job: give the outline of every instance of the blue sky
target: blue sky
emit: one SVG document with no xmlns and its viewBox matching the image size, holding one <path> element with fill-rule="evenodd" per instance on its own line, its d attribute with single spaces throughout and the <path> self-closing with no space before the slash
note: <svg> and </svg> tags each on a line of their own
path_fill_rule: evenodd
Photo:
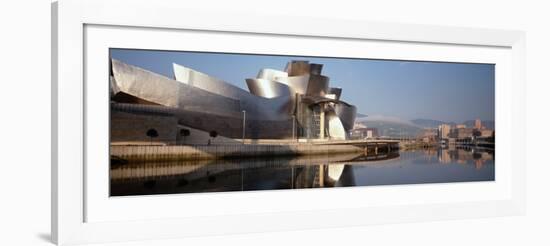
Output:
<svg viewBox="0 0 550 246">
<path fill-rule="evenodd" d="M 136 66 L 173 78 L 172 62 L 183 65 L 218 78 L 247 90 L 245 78 L 255 78 L 260 68 L 269 68 L 284 70 L 286 63 L 291 60 L 308 60 L 313 63 L 324 64 L 322 74 L 330 78 L 330 86 L 343 88 L 342 99 L 357 106 L 358 112 L 369 115 L 381 115 L 410 120 L 419 118 L 459 122 L 479 118 L 483 120 L 494 120 L 494 80 L 494 64 L 450 63 L 362 59 L 306 57 L 210 53 L 120 49 L 111 49 L 111 57 Z"/>
</svg>

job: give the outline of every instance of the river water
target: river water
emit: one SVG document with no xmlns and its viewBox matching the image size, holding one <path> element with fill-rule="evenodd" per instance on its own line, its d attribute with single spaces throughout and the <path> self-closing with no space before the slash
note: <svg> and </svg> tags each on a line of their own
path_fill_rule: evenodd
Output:
<svg viewBox="0 0 550 246">
<path fill-rule="evenodd" d="M 477 149 L 454 147 L 456 148 L 423 149 L 364 155 L 352 154 L 329 156 L 314 156 L 275 158 L 172 162 L 129 163 L 111 166 L 110 175 L 110 195 L 115 196 L 162 194 L 211 192 L 320 188 L 358 186 L 411 184 L 481 181 L 495 181 L 494 151 Z"/>
</svg>

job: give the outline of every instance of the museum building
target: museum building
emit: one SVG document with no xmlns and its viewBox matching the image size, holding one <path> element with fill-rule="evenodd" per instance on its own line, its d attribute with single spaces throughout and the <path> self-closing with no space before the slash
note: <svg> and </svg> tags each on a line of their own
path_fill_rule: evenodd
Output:
<svg viewBox="0 0 550 246">
<path fill-rule="evenodd" d="M 294 60 L 287 63 L 285 71 L 270 69 L 261 69 L 255 78 L 246 79 L 248 91 L 211 76 L 177 64 L 173 64 L 174 77 L 170 78 L 114 59 L 110 61 L 110 134 L 111 144 L 134 144 L 144 142 L 152 142 L 171 145 L 176 144 L 203 144 L 213 136 L 222 141 L 258 140 L 265 139 L 292 139 L 309 141 L 338 140 L 348 139 L 356 117 L 356 107 L 341 100 L 342 88 L 329 87 L 329 77 L 322 75 L 323 65 Z M 151 129 L 156 134 L 150 135 Z"/>
</svg>

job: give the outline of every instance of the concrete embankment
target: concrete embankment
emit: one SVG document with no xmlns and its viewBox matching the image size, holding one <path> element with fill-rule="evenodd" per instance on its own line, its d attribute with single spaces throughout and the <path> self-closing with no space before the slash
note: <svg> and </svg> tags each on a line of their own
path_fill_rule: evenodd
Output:
<svg viewBox="0 0 550 246">
<path fill-rule="evenodd" d="M 326 145 L 306 144 L 284 145 L 257 145 L 244 144 L 240 145 L 221 145 L 199 146 L 110 146 L 110 155 L 114 158 L 129 161 L 164 161 L 187 160 L 222 159 L 223 158 L 239 158 L 257 157 L 280 156 L 313 155 L 327 155 L 347 153 L 362 153 L 365 148 L 352 145 Z"/>
</svg>

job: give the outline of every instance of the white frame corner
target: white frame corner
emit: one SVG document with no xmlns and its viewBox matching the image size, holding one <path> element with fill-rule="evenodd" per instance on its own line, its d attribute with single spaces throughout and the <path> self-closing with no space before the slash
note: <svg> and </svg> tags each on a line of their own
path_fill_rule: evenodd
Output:
<svg viewBox="0 0 550 246">
<path fill-rule="evenodd" d="M 453 218 L 467 218 L 525 214 L 525 60 L 525 32 L 517 31 L 369 22 L 343 20 L 269 16 L 260 23 L 248 21 L 255 18 L 253 14 L 235 13 L 213 13 L 194 11 L 181 15 L 186 3 L 174 0 L 165 1 L 161 4 L 151 0 L 128 0 L 113 2 L 106 0 L 60 0 L 52 4 L 52 239 L 58 244 L 88 243 L 219 234 L 316 228 L 433 220 Z M 214 31 L 219 32 L 254 33 L 307 37 L 338 38 L 362 40 L 386 40 L 404 42 L 504 47 L 511 50 L 511 77 L 514 94 L 510 120 L 514 131 L 510 133 L 513 140 L 511 191 L 510 199 L 499 201 L 485 201 L 457 203 L 453 205 L 464 209 L 452 216 L 446 215 L 447 205 L 439 204 L 409 206 L 417 212 L 406 216 L 400 215 L 381 217 L 373 214 L 388 212 L 387 208 L 370 211 L 354 208 L 347 212 L 354 213 L 359 220 L 353 221 L 350 216 L 341 216 L 342 209 L 324 210 L 323 225 L 316 226 L 316 221 L 286 225 L 277 222 L 289 217 L 307 220 L 314 218 L 317 211 L 298 211 L 273 214 L 226 215 L 189 219 L 169 219 L 144 221 L 84 222 L 85 205 L 84 122 L 84 30 L 86 25 L 101 25 Z M 183 232 L 177 229 L 192 223 L 193 227 Z M 163 15 L 150 15 L 161 11 Z M 222 18 L 225 25 L 218 25 Z M 233 219 L 240 222 L 229 222 Z M 292 25 L 287 23 L 301 23 Z"/>
</svg>

